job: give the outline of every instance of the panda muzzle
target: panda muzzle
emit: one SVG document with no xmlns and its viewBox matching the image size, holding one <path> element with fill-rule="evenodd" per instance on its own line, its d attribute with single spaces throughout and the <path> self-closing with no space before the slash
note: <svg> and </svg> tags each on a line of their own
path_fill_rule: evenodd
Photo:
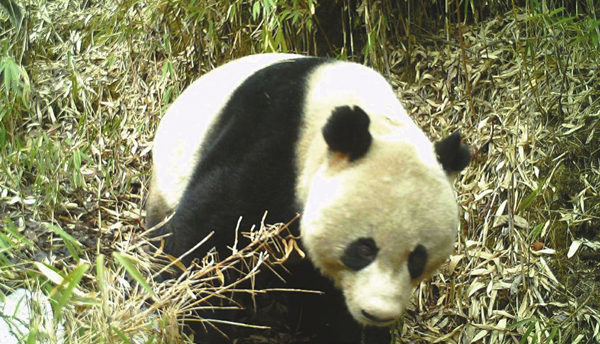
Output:
<svg viewBox="0 0 600 344">
<path fill-rule="evenodd" d="M 372 315 L 364 310 L 361 310 L 362 315 L 368 319 L 376 323 L 379 323 L 383 325 L 386 324 L 388 324 L 395 321 L 397 319 L 392 317 L 384 318 L 379 318 L 373 315 Z"/>
</svg>

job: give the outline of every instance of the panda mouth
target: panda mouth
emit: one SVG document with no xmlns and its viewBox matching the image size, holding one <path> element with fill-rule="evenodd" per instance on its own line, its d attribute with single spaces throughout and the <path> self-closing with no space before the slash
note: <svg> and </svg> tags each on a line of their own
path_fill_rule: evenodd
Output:
<svg viewBox="0 0 600 344">
<path fill-rule="evenodd" d="M 363 310 L 361 312 L 364 317 L 377 324 L 381 326 L 389 324 L 395 321 L 397 319 L 393 318 L 379 318 L 370 314 L 367 312 Z"/>
</svg>

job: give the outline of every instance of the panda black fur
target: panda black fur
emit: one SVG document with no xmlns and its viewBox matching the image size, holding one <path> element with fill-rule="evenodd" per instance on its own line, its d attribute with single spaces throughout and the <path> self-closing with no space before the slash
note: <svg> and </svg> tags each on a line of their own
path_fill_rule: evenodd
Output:
<svg viewBox="0 0 600 344">
<path fill-rule="evenodd" d="M 287 276 L 287 287 L 322 290 L 324 295 L 305 294 L 292 297 L 293 301 L 302 311 L 300 329 L 315 333 L 315 342 L 366 343 L 390 343 L 388 326 L 402 315 L 414 285 L 438 268 L 451 252 L 458 223 L 457 207 L 447 174 L 462 170 L 470 161 L 469 148 L 462 144 L 459 133 L 433 145 L 410 119 L 383 77 L 371 69 L 357 64 L 326 59 L 279 54 L 252 55 L 232 62 L 205 75 L 189 87 L 170 108 L 158 127 L 153 150 L 153 174 L 147 208 L 147 226 L 154 226 L 175 209 L 175 213 L 162 229 L 172 235 L 165 240 L 165 251 L 175 257 L 185 253 L 212 231 L 216 233 L 203 247 L 183 260 L 186 265 L 215 246 L 222 258 L 230 254 L 238 219 L 242 215 L 241 230 L 260 223 L 264 212 L 268 211 L 267 223 L 287 222 L 300 212 L 300 225 L 293 228 L 310 259 L 290 266 L 291 276 Z M 210 343 L 224 341 L 222 336 L 211 333 L 205 336 Z"/>
</svg>

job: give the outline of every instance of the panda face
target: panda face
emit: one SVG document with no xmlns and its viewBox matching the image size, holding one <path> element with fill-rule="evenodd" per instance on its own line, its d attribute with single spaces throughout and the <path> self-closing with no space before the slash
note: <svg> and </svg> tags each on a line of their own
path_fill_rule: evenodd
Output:
<svg viewBox="0 0 600 344">
<path fill-rule="evenodd" d="M 370 149 L 365 156 L 355 161 L 339 162 L 343 158 L 331 153 L 313 179 L 301 221 L 302 239 L 308 251 L 308 255 L 323 274 L 329 276 L 344 293 L 347 305 L 354 318 L 365 325 L 385 326 L 399 318 L 408 302 L 412 287 L 439 267 L 452 251 L 458 224 L 457 207 L 448 178 L 436 161 L 432 145 L 424 141 L 421 149 L 412 142 L 375 137 Z M 346 163 L 345 168 L 340 169 L 338 165 Z"/>
<path fill-rule="evenodd" d="M 328 82 L 344 77 L 329 75 L 336 72 L 334 67 L 330 67 L 314 80 L 311 89 L 320 91 L 311 98 L 315 102 L 307 104 L 308 112 L 327 112 L 331 114 L 325 123 L 306 123 L 307 133 L 321 132 L 323 138 L 300 138 L 311 143 L 300 145 L 299 157 L 312 157 L 299 163 L 300 179 L 298 194 L 303 197 L 304 207 L 301 219 L 302 240 L 312 262 L 342 290 L 349 310 L 354 318 L 364 325 L 387 326 L 398 319 L 409 301 L 413 287 L 439 267 L 452 252 L 458 223 L 458 209 L 447 173 L 435 155 L 440 151 L 408 117 L 388 85 L 374 73 L 370 74 L 369 87 L 380 86 L 377 90 L 362 90 L 372 95 L 369 104 L 350 97 L 342 100 L 346 106 L 326 109 L 326 102 L 320 102 L 320 97 L 327 97 L 329 102 L 337 97 L 326 90 L 338 90 L 346 86 L 331 87 Z M 439 147 L 460 147 L 460 135 L 454 145 L 443 144 Z M 317 130 L 312 126 L 321 126 L 322 130 Z"/>
</svg>

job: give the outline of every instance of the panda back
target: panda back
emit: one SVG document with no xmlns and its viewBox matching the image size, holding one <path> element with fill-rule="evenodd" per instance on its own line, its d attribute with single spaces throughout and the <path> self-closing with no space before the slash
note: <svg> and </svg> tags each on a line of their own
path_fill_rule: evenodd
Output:
<svg viewBox="0 0 600 344">
<path fill-rule="evenodd" d="M 281 60 L 303 57 L 295 54 L 259 54 L 232 61 L 204 75 L 188 87 L 175 101 L 161 120 L 154 139 L 153 156 L 152 199 L 160 199 L 161 207 L 166 207 L 165 211 L 174 209 L 178 203 L 201 156 L 201 147 L 206 135 L 216 118 L 230 99 L 233 91 L 237 89 L 248 77 L 257 71 Z"/>
<path fill-rule="evenodd" d="M 330 61 L 326 59 L 276 55 L 264 68 L 248 73 L 248 61 L 240 60 L 235 68 L 222 67 L 193 84 L 178 100 L 163 119 L 155 143 L 155 168 L 151 196 L 157 190 L 168 200 L 167 204 L 177 210 L 165 229 L 173 235 L 167 242 L 166 250 L 175 257 L 185 252 L 211 232 L 219 232 L 206 247 L 216 246 L 218 251 L 226 250 L 233 242 L 238 219 L 242 217 L 240 230 L 246 231 L 261 221 L 264 213 L 268 211 L 267 222 L 272 223 L 290 221 L 300 209 L 296 201 L 296 146 L 303 124 L 308 78 L 316 67 Z M 209 89 L 223 78 L 226 85 Z M 243 70 L 243 77 L 239 77 L 240 66 Z"/>
</svg>

